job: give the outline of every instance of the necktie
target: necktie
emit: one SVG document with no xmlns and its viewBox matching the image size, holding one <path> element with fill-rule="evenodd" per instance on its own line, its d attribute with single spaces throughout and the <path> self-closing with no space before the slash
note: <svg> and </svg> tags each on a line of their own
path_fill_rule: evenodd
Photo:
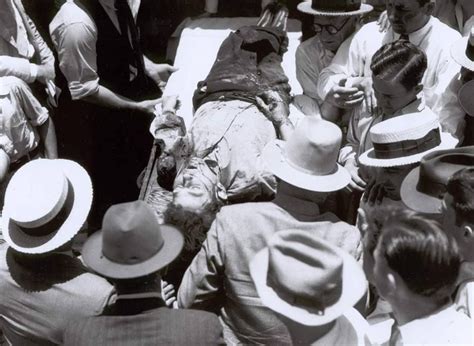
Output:
<svg viewBox="0 0 474 346">
<path fill-rule="evenodd" d="M 117 14 L 121 35 L 128 41 L 133 53 L 136 65 L 138 72 L 138 76 L 144 77 L 145 73 L 143 55 L 140 47 L 138 30 L 135 23 L 131 10 L 126 0 L 115 0 L 115 5 L 117 10 Z M 130 43 L 129 34 L 130 33 L 131 42 Z"/>
</svg>

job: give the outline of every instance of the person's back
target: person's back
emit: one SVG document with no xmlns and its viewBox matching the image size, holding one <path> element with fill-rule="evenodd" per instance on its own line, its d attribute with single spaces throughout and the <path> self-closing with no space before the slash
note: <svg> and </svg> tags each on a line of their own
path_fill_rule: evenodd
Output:
<svg viewBox="0 0 474 346">
<path fill-rule="evenodd" d="M 87 271 L 79 259 L 75 259 L 68 256 L 57 254 L 43 260 L 39 259 L 29 260 L 21 257 L 5 245 L 0 251 L 0 290 L 2 294 L 0 300 L 0 325 L 7 339 L 14 345 L 25 345 L 49 342 L 54 343 L 60 343 L 62 333 L 66 326 L 67 322 L 76 318 L 90 316 L 99 314 L 106 304 L 112 292 L 112 286 L 104 279 Z"/>
<path fill-rule="evenodd" d="M 116 346 L 145 345 L 207 345 L 222 344 L 221 327 L 216 316 L 208 312 L 192 310 L 177 310 L 162 307 L 134 315 L 104 315 L 71 322 L 64 336 L 64 344 L 73 346 L 88 345 L 94 340 L 94 345 L 112 345 Z"/>
</svg>

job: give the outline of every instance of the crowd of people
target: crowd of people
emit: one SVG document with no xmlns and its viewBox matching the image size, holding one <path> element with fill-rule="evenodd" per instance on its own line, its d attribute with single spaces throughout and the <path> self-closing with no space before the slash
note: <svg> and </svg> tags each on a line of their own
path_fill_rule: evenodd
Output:
<svg viewBox="0 0 474 346">
<path fill-rule="evenodd" d="M 156 63 L 144 55 L 137 19 L 140 0 L 63 0 L 49 25 L 49 36 L 43 38 L 20 0 L 0 0 L 0 203 L 2 207 L 0 234 L 0 345 L 210 345 L 214 344 L 389 345 L 473 345 L 474 337 L 474 2 L 467 0 L 305 0 L 296 5 L 302 21 L 302 39 L 295 56 L 297 79 L 304 92 L 294 96 L 281 62 L 288 49 L 287 22 L 292 10 L 277 0 L 255 2 L 255 11 L 262 11 L 255 25 L 240 27 L 223 41 L 208 76 L 197 84 L 193 98 L 194 112 L 189 129 L 180 115 L 180 95 L 161 96 L 169 76 L 179 70 L 171 65 Z M 157 186 L 173 194 L 161 218 L 154 205 L 138 198 L 153 141 L 158 153 L 154 165 Z M 222 3 L 208 0 L 202 18 L 226 13 Z"/>
</svg>

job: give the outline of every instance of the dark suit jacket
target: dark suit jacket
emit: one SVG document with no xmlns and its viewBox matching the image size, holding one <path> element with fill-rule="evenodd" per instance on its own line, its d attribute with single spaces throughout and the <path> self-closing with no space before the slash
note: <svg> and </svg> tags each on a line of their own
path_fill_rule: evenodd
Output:
<svg viewBox="0 0 474 346">
<path fill-rule="evenodd" d="M 149 345 L 223 345 L 222 330 L 221 324 L 215 315 L 207 312 L 194 310 L 178 310 L 160 307 L 139 313 L 143 302 L 128 301 L 120 305 L 116 304 L 105 310 L 103 315 L 79 320 L 71 322 L 65 332 L 62 344 L 70 346 L 102 345 L 125 346 L 138 345 L 142 346 Z"/>
</svg>

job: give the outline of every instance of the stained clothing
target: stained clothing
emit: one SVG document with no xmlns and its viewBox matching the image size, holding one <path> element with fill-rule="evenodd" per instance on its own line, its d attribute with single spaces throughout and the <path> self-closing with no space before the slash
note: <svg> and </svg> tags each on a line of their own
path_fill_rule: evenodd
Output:
<svg viewBox="0 0 474 346">
<path fill-rule="evenodd" d="M 290 344 L 290 337 L 286 328 L 273 312 L 262 304 L 249 273 L 248 264 L 255 254 L 268 245 L 268 241 L 275 232 L 288 229 L 296 229 L 311 232 L 348 252 L 356 258 L 360 258 L 360 235 L 357 229 L 339 220 L 335 215 L 328 213 L 320 215 L 317 205 L 306 202 L 308 209 L 313 211 L 308 221 L 300 221 L 274 202 L 237 204 L 223 207 L 217 215 L 209 231 L 201 249 L 186 272 L 177 295 L 179 308 L 195 308 L 212 309 L 223 300 L 220 316 L 224 325 L 224 336 L 227 342 L 278 344 Z"/>
<path fill-rule="evenodd" d="M 199 82 L 193 98 L 193 104 L 195 109 L 206 102 L 218 100 L 233 100 L 238 99 L 255 103 L 255 96 L 267 90 L 277 91 L 286 104 L 290 104 L 290 85 L 281 65 L 282 57 L 288 46 L 288 39 L 285 32 L 279 29 L 254 26 L 248 26 L 231 33 L 223 42 L 218 52 L 216 60 L 208 75 L 204 81 Z"/>
<path fill-rule="evenodd" d="M 55 254 L 43 259 L 34 258 L 29 260 L 20 258 L 9 248 L 5 244 L 0 247 L 0 289 L 2 293 L 0 297 L 0 326 L 6 338 L 14 345 L 45 345 L 62 344 L 62 335 L 68 322 L 75 319 L 100 314 L 112 293 L 113 287 L 104 279 L 87 271 L 79 259 L 74 258 L 61 254 Z"/>
<path fill-rule="evenodd" d="M 114 345 L 118 346 L 147 345 L 223 345 L 222 329 L 216 316 L 208 312 L 191 310 L 178 310 L 166 308 L 161 300 L 157 298 L 122 300 L 119 295 L 116 303 L 106 308 L 103 315 L 79 320 L 70 323 L 64 335 L 64 344 L 74 346 L 86 346 L 90 345 L 103 346 Z"/>
<path fill-rule="evenodd" d="M 91 216 L 93 226 L 99 226 L 103 215 L 110 205 L 133 200 L 138 197 L 137 178 L 147 163 L 152 144 L 152 137 L 148 135 L 148 129 L 151 119 L 149 115 L 136 111 L 112 109 L 95 105 L 81 100 L 98 91 L 99 85 L 106 87 L 116 94 L 136 101 L 158 97 L 160 93 L 153 81 L 146 76 L 138 66 L 136 48 L 130 38 L 129 32 L 122 34 L 115 12 L 110 12 L 111 0 L 82 0 L 63 4 L 50 26 L 51 36 L 58 52 L 60 69 L 65 78 L 61 84 L 68 85 L 70 93 L 66 92 L 60 100 L 60 112 L 63 116 L 57 118 L 59 154 L 63 157 L 75 160 L 84 166 L 91 175 L 95 191 L 95 196 Z M 132 14 L 139 10 L 132 5 Z"/>
</svg>

